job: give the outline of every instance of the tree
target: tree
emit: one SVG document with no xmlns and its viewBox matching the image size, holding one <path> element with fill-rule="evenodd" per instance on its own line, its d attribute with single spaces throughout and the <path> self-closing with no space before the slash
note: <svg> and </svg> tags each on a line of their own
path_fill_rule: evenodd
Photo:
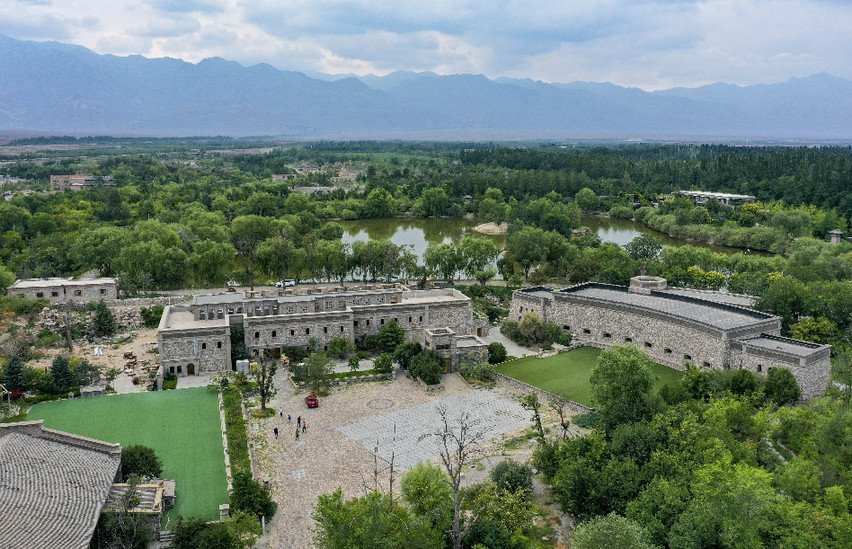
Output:
<svg viewBox="0 0 852 549">
<path fill-rule="evenodd" d="M 780 367 L 770 367 L 767 374 L 766 382 L 764 386 L 766 398 L 771 401 L 780 406 L 788 404 L 794 404 L 801 399 L 801 390 L 797 383 L 794 375 L 789 369 Z"/>
<path fill-rule="evenodd" d="M 729 381 L 729 387 L 732 394 L 745 396 L 750 396 L 760 388 L 760 384 L 757 378 L 750 370 L 741 369 L 734 372 Z"/>
<path fill-rule="evenodd" d="M 318 549 L 440 549 L 442 545 L 442 537 L 440 532 L 433 528 L 428 518 L 412 513 L 404 506 L 394 504 L 389 496 L 375 491 L 368 493 L 363 496 L 345 501 L 339 488 L 333 494 L 320 494 L 313 515 L 316 524 L 314 544 Z"/>
<path fill-rule="evenodd" d="M 253 478 L 250 471 L 243 471 L 241 470 L 234 473 L 233 482 L 233 488 L 230 497 L 230 506 L 232 510 L 241 511 L 248 513 L 254 516 L 259 520 L 265 516 L 268 521 L 274 515 L 277 505 L 271 498 L 269 491 Z"/>
<path fill-rule="evenodd" d="M 12 355 L 3 371 L 2 381 L 6 388 L 8 390 L 12 392 L 18 391 L 22 391 L 25 389 L 23 373 L 23 364 L 17 355 Z"/>
<path fill-rule="evenodd" d="M 362 205 L 361 218 L 386 218 L 395 215 L 397 207 L 396 201 L 388 191 L 382 188 L 378 188 L 371 191 Z"/>
<path fill-rule="evenodd" d="M 391 355 L 384 353 L 378 356 L 374 361 L 374 368 L 377 372 L 382 373 L 390 373 L 392 370 L 392 365 L 393 361 Z"/>
<path fill-rule="evenodd" d="M 0 295 L 6 295 L 8 287 L 15 283 L 17 277 L 16 277 L 14 273 L 5 266 L 0 263 Z"/>
<path fill-rule="evenodd" d="M 505 347 L 502 343 L 498 342 L 491 342 L 488 347 L 488 360 L 489 364 L 497 364 L 502 362 L 506 360 L 507 356 L 507 352 Z"/>
<path fill-rule="evenodd" d="M 138 476 L 132 476 L 127 480 L 128 488 L 119 498 L 117 508 L 104 511 L 99 520 L 95 535 L 90 543 L 90 547 L 118 548 L 123 549 L 146 549 L 151 541 L 152 537 L 152 532 L 143 515 L 131 512 L 140 502 L 138 487 L 140 480 Z"/>
<path fill-rule="evenodd" d="M 59 355 L 53 360 L 50 371 L 53 384 L 56 392 L 61 393 L 67 392 L 73 385 L 74 380 L 70 369 L 69 358 L 63 355 Z"/>
<path fill-rule="evenodd" d="M 413 358 L 419 354 L 423 350 L 422 345 L 418 342 L 404 342 L 397 346 L 393 355 L 394 360 L 403 368 L 407 370 L 409 367 Z"/>
<path fill-rule="evenodd" d="M 187 260 L 195 281 L 209 287 L 222 284 L 227 280 L 228 274 L 233 267 L 236 250 L 232 244 L 225 242 L 218 242 L 207 239 L 193 244 L 192 251 Z"/>
<path fill-rule="evenodd" d="M 462 267 L 462 259 L 458 249 L 455 245 L 442 243 L 430 243 L 425 251 L 423 256 L 426 267 L 432 273 L 449 282 L 453 282 L 457 271 Z"/>
<path fill-rule="evenodd" d="M 593 213 L 599 210 L 600 206 L 600 202 L 597 197 L 594 191 L 586 187 L 585 187 L 576 193 L 574 200 L 577 205 L 583 213 Z"/>
<path fill-rule="evenodd" d="M 581 523 L 575 528 L 572 534 L 572 542 L 571 547 L 575 549 L 607 549 L 611 548 L 628 549 L 654 549 L 654 545 L 649 542 L 648 534 L 644 528 L 630 519 L 620 516 L 615 513 L 610 513 L 609 515 L 596 517 Z"/>
<path fill-rule="evenodd" d="M 447 192 L 442 187 L 432 187 L 424 191 L 421 195 L 420 201 L 423 214 L 427 217 L 439 217 L 445 213 L 448 200 Z"/>
<path fill-rule="evenodd" d="M 838 329 L 837 324 L 826 318 L 822 317 L 815 318 L 807 317 L 790 326 L 790 334 L 793 338 L 820 344 L 830 344 L 838 337 Z"/>
<path fill-rule="evenodd" d="M 342 359 L 355 350 L 354 343 L 348 338 L 340 337 L 331 339 L 328 343 L 328 350 L 329 354 L 336 356 Z"/>
<path fill-rule="evenodd" d="M 174 549 L 249 549 L 254 546 L 257 538 L 261 533 L 261 526 L 256 517 L 241 511 L 232 512 L 230 518 L 225 521 L 213 522 L 211 523 L 199 518 L 192 518 L 185 520 L 180 516 L 172 531 L 175 536 L 171 546 Z"/>
<path fill-rule="evenodd" d="M 463 237 L 458 247 L 461 258 L 462 268 L 468 277 L 475 278 L 477 272 L 483 272 L 495 259 L 499 255 L 499 250 L 493 240 L 485 237 Z"/>
<path fill-rule="evenodd" d="M 244 258 L 246 272 L 248 276 L 250 288 L 253 292 L 254 286 L 255 263 L 257 249 L 261 242 L 270 236 L 272 230 L 271 219 L 253 215 L 236 217 L 232 222 L 231 229 L 232 241 L 237 254 Z"/>
<path fill-rule="evenodd" d="M 398 323 L 395 319 L 391 319 L 383 325 L 379 331 L 378 338 L 379 345 L 381 349 L 389 353 L 393 353 L 397 347 L 405 341 L 405 331 Z"/>
<path fill-rule="evenodd" d="M 261 403 L 261 410 L 265 412 L 266 408 L 266 404 L 277 392 L 274 386 L 274 376 L 277 370 L 277 362 L 260 359 L 250 372 L 256 383 L 256 387 L 260 397 Z"/>
<path fill-rule="evenodd" d="M 653 387 L 652 362 L 646 354 L 634 346 L 615 346 L 609 350 L 602 351 L 592 372 L 590 379 L 592 387 L 592 397 L 601 414 L 601 424 L 605 431 L 610 432 L 622 423 L 631 423 L 649 419 L 657 409 L 657 402 L 652 391 Z"/>
<path fill-rule="evenodd" d="M 333 371 L 334 362 L 326 353 L 320 352 L 315 352 L 309 356 L 305 363 L 305 370 L 303 382 L 306 382 L 313 392 L 317 393 L 322 392 L 328 389 L 330 383 L 329 379 Z"/>
<path fill-rule="evenodd" d="M 517 397 L 520 404 L 524 409 L 532 412 L 533 416 L 534 425 L 538 434 L 540 442 L 545 442 L 545 435 L 543 426 L 541 420 L 541 404 L 536 393 L 533 392 L 521 395 Z"/>
<path fill-rule="evenodd" d="M 350 371 L 354 372 L 358 370 L 360 365 L 360 360 L 358 356 L 357 355 L 349 358 L 348 363 L 348 365 L 350 369 Z"/>
<path fill-rule="evenodd" d="M 96 337 L 102 337 L 114 335 L 116 331 L 116 323 L 115 316 L 102 299 L 95 306 L 95 314 L 93 322 L 93 332 Z"/>
<path fill-rule="evenodd" d="M 661 241 L 655 237 L 649 234 L 641 234 L 623 247 L 630 257 L 635 260 L 641 262 L 640 271 L 640 275 L 644 276 L 647 271 L 647 265 L 649 261 L 656 259 L 659 255 L 663 247 Z"/>
<path fill-rule="evenodd" d="M 431 350 L 424 350 L 412 359 L 408 372 L 413 377 L 422 379 L 427 385 L 434 385 L 440 383 L 441 375 L 445 368 L 446 359 L 438 352 Z"/>
<path fill-rule="evenodd" d="M 464 505 L 468 495 L 462 488 L 462 474 L 464 470 L 478 454 L 479 449 L 478 445 L 485 440 L 485 433 L 484 428 L 480 427 L 478 420 L 473 420 L 468 412 L 464 412 L 452 419 L 447 409 L 440 405 L 437 410 L 441 421 L 440 429 L 419 437 L 419 441 L 429 438 L 437 439 L 441 453 L 441 460 L 448 477 L 448 483 L 452 491 L 453 512 L 452 523 L 448 532 L 453 549 L 461 549 L 462 540 L 467 535 L 475 520 L 468 520 L 462 523 L 462 515 L 464 511 Z"/>
<path fill-rule="evenodd" d="M 162 472 L 162 462 L 153 449 L 149 447 L 141 445 L 131 445 L 122 449 L 121 462 L 121 472 L 122 480 L 126 483 L 131 476 L 136 476 L 142 479 L 148 479 L 159 478 Z"/>
<path fill-rule="evenodd" d="M 437 531 L 442 532 L 449 530 L 452 519 L 452 492 L 450 480 L 445 471 L 428 461 L 422 461 L 407 471 L 402 478 L 400 487 L 403 499 L 407 502 L 414 514 L 428 518 Z"/>
</svg>

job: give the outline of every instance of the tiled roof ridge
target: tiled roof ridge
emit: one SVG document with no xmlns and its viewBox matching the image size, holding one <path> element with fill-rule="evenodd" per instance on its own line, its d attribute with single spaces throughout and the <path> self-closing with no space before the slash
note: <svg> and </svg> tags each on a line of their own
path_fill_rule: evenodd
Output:
<svg viewBox="0 0 852 549">
<path fill-rule="evenodd" d="M 744 338 L 740 338 L 740 341 L 745 342 L 756 339 L 768 339 L 798 346 L 815 349 L 829 346 L 828 345 L 805 341 L 783 336 L 765 333 L 761 333 L 758 335 Z"/>
</svg>

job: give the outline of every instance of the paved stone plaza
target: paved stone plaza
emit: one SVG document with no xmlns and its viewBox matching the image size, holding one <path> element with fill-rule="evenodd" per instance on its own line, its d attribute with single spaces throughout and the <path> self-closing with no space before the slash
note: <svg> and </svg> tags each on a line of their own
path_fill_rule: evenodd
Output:
<svg viewBox="0 0 852 549">
<path fill-rule="evenodd" d="M 493 390 L 472 390 L 456 375 L 444 376 L 445 392 L 429 394 L 405 377 L 388 382 L 363 383 L 334 390 L 330 396 L 321 398 L 319 408 L 307 409 L 304 403 L 305 392 L 295 392 L 281 373 L 275 381 L 280 393 L 270 404 L 283 412 L 283 416 L 252 421 L 251 439 L 255 445 L 258 475 L 269 480 L 278 511 L 269 526 L 269 532 L 258 542 L 258 547 L 304 549 L 311 547 L 314 523 L 311 517 L 318 496 L 340 488 L 345 498 L 362 495 L 375 484 L 374 469 L 379 468 L 378 483 L 386 492 L 388 483 L 388 464 L 382 460 L 390 454 L 393 425 L 397 425 L 395 464 L 395 492 L 399 489 L 400 472 L 420 460 L 437 457 L 438 453 L 429 442 L 418 443 L 417 438 L 423 433 L 436 431 L 440 426 L 436 407 L 444 404 L 451 413 L 469 411 L 472 417 L 481 419 L 489 437 L 496 437 L 501 433 L 530 427 L 530 419 L 505 389 L 499 387 Z M 295 440 L 296 419 L 300 416 L 307 421 L 307 431 Z M 374 459 L 373 451 L 377 435 L 380 441 L 379 460 Z M 279 427 L 280 435 L 277 440 L 271 435 L 274 427 Z"/>
<path fill-rule="evenodd" d="M 474 390 L 446 396 L 440 399 L 390 413 L 354 422 L 338 428 L 341 433 L 371 452 L 377 447 L 379 457 L 389 463 L 393 453 L 395 466 L 406 469 L 421 461 L 439 457 L 441 452 L 437 438 L 432 437 L 419 441 L 420 436 L 437 431 L 442 425 L 438 409 L 444 406 L 451 426 L 455 426 L 462 415 L 467 412 L 471 423 L 478 423 L 488 438 L 529 426 L 529 414 L 512 398 L 485 390 Z"/>
</svg>

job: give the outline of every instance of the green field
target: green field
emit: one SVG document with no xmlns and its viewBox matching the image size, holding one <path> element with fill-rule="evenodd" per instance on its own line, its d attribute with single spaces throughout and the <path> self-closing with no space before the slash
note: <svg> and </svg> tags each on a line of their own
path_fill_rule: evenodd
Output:
<svg viewBox="0 0 852 549">
<path fill-rule="evenodd" d="M 30 410 L 29 420 L 44 419 L 46 427 L 57 429 L 126 446 L 136 444 L 152 447 L 163 462 L 163 477 L 177 480 L 175 507 L 164 514 L 164 526 L 169 516 L 173 525 L 178 515 L 214 520 L 219 516 L 218 506 L 228 500 L 223 448 L 217 394 L 205 388 L 184 389 L 49 402 L 36 405 Z"/>
<path fill-rule="evenodd" d="M 591 385 L 589 379 L 601 350 L 590 347 L 584 347 L 542 359 L 531 357 L 516 360 L 496 366 L 495 370 L 500 373 L 587 406 L 591 406 Z M 655 389 L 667 383 L 675 382 L 680 379 L 682 372 L 654 363 L 652 371 L 656 378 Z"/>
</svg>

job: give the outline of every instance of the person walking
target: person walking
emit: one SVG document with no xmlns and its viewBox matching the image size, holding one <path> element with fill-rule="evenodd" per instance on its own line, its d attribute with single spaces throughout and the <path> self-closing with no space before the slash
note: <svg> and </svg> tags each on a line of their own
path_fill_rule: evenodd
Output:
<svg viewBox="0 0 852 549">
<path fill-rule="evenodd" d="M 298 416 L 297 419 L 297 427 L 298 429 L 301 425 L 301 416 Z"/>
<path fill-rule="evenodd" d="M 279 431 L 278 427 L 275 427 L 273 430 L 276 441 L 277 440 L 279 435 Z"/>
<path fill-rule="evenodd" d="M 305 433 L 306 431 L 306 420 L 302 422 L 302 433 Z"/>
<path fill-rule="evenodd" d="M 300 435 L 300 430 L 298 426 L 295 431 L 295 440 L 298 441 L 299 441 Z"/>
<path fill-rule="evenodd" d="M 288 414 L 288 423 L 292 422 L 291 421 L 291 416 L 292 415 Z"/>
</svg>

